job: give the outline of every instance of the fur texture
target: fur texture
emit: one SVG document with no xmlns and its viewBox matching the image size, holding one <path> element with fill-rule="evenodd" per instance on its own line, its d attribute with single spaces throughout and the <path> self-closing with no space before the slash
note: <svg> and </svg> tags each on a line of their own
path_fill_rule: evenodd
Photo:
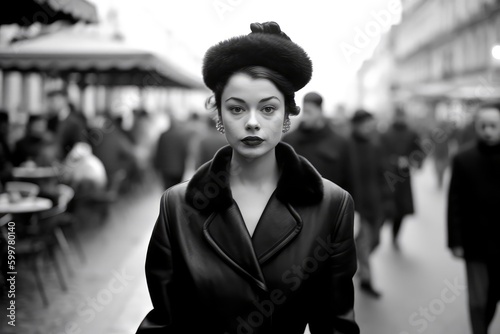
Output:
<svg viewBox="0 0 500 334">
<path fill-rule="evenodd" d="M 311 205 L 318 203 L 323 199 L 323 181 L 321 176 L 311 164 L 302 157 L 296 154 L 292 147 L 285 143 L 280 142 L 276 147 L 276 157 L 280 168 L 282 172 L 277 188 L 276 193 L 277 198 L 285 203 L 289 203 L 296 206 Z M 189 204 L 195 208 L 203 212 L 209 212 L 222 210 L 229 207 L 233 200 L 229 183 L 229 173 L 228 169 L 232 154 L 232 148 L 229 146 L 225 146 L 217 152 L 213 159 L 200 167 L 188 184 L 186 194 L 186 199 Z"/>
<path fill-rule="evenodd" d="M 312 62 L 304 50 L 297 44 L 277 34 L 265 33 L 252 33 L 247 35 L 236 37 L 223 41 L 216 45 L 211 47 L 205 54 L 203 65 L 203 76 L 205 84 L 212 90 L 214 90 L 218 82 L 226 78 L 238 69 L 248 66 L 262 66 L 275 70 L 291 81 L 295 91 L 301 90 L 310 80 L 312 75 Z"/>
</svg>

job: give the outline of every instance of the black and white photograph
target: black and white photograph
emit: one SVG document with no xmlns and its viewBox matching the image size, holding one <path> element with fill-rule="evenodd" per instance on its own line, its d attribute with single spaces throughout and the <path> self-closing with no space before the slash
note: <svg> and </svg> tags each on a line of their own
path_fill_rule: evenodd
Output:
<svg viewBox="0 0 500 334">
<path fill-rule="evenodd" d="M 0 11 L 0 334 L 500 334 L 500 177 L 500 0 L 268 0 L 5 0 Z"/>
</svg>

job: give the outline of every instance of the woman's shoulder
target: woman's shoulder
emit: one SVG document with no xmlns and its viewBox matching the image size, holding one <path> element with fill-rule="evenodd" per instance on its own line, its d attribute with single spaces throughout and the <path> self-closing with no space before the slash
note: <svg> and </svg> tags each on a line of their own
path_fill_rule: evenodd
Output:
<svg viewBox="0 0 500 334">
<path fill-rule="evenodd" d="M 162 203 L 166 202 L 173 203 L 181 201 L 183 201 L 185 197 L 188 181 L 184 181 L 182 182 L 177 184 L 170 187 L 163 192 L 161 198 Z"/>
<path fill-rule="evenodd" d="M 353 201 L 351 194 L 347 191 L 335 183 L 327 179 L 322 178 L 324 193 L 324 201 L 332 202 L 340 204 L 343 207 L 348 205 L 352 203 Z"/>
</svg>

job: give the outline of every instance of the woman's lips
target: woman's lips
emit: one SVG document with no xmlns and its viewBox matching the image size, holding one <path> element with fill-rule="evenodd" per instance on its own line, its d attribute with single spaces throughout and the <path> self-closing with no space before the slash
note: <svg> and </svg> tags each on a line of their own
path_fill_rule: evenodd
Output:
<svg viewBox="0 0 500 334">
<path fill-rule="evenodd" d="M 264 140 L 262 138 L 254 136 L 248 136 L 241 140 L 245 145 L 252 146 L 257 146 L 261 144 Z"/>
</svg>

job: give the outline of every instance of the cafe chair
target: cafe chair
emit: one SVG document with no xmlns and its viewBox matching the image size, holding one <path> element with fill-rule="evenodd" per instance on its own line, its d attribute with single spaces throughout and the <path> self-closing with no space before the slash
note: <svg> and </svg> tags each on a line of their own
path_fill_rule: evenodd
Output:
<svg viewBox="0 0 500 334">
<path fill-rule="evenodd" d="M 49 301 L 46 294 L 44 284 L 46 280 L 41 278 L 42 269 L 44 268 L 43 263 L 44 258 L 48 258 L 53 265 L 60 285 L 62 290 L 66 292 L 67 288 L 62 269 L 57 258 L 56 250 L 59 249 L 63 261 L 68 271 L 72 276 L 73 272 L 69 259 L 69 247 L 68 242 L 62 230 L 66 220 L 67 205 L 74 195 L 73 189 L 69 186 L 61 184 L 57 186 L 58 192 L 57 204 L 48 210 L 32 215 L 29 226 L 26 230 L 24 236 L 17 241 L 17 252 L 20 258 L 26 260 L 35 277 L 35 280 L 44 305 L 49 305 Z"/>
<path fill-rule="evenodd" d="M 73 275 L 74 271 L 70 262 L 71 251 L 68 240 L 64 231 L 65 230 L 73 230 L 75 222 L 72 215 L 68 211 L 68 203 L 74 198 L 75 192 L 70 186 L 63 184 L 57 184 L 57 191 L 58 195 L 57 204 L 49 210 L 37 214 L 37 226 L 39 229 L 43 229 L 48 233 L 52 233 L 55 240 L 52 239 L 60 250 L 62 258 L 70 275 Z M 77 249 L 82 256 L 83 252 L 81 245 L 78 239 L 76 239 Z M 77 236 L 76 232 L 72 231 L 73 237 Z"/>
<path fill-rule="evenodd" d="M 16 254 L 19 259 L 19 263 L 26 263 L 27 267 L 31 270 L 34 276 L 37 287 L 44 305 L 49 306 L 49 300 L 46 293 L 44 285 L 47 280 L 42 278 L 42 274 L 46 267 L 44 264 L 44 259 L 48 259 L 52 264 L 61 288 L 64 292 L 68 289 L 60 266 L 56 256 L 56 243 L 54 237 L 53 232 L 48 229 L 41 229 L 35 234 L 27 234 L 16 240 Z"/>
<path fill-rule="evenodd" d="M 69 240 L 77 252 L 79 257 L 82 262 L 86 262 L 86 258 L 76 227 L 78 224 L 78 220 L 76 216 L 69 211 L 70 202 L 74 199 L 75 193 L 73 188 L 65 184 L 58 184 L 57 187 L 59 195 L 58 206 L 60 212 L 57 217 L 53 219 L 54 229 L 60 245 L 67 255 L 70 251 L 69 246 Z"/>
</svg>

